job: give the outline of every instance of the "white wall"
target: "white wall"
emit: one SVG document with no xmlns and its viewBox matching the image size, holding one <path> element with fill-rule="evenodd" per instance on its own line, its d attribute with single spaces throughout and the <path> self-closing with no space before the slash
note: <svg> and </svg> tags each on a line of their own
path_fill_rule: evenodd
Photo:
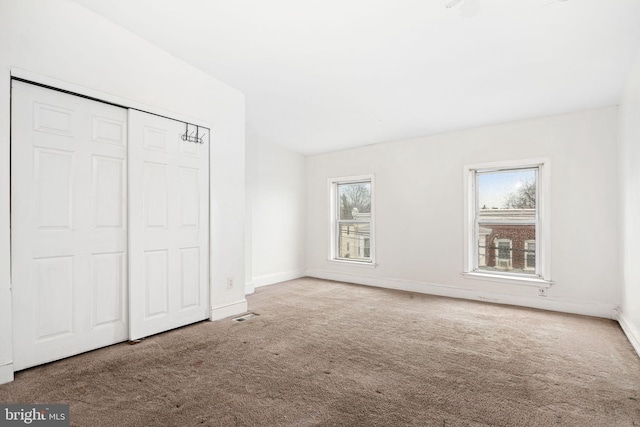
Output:
<svg viewBox="0 0 640 427">
<path fill-rule="evenodd" d="M 190 118 L 212 126 L 211 153 L 211 207 L 212 223 L 211 260 L 212 318 L 230 315 L 246 310 L 244 286 L 244 155 L 244 97 L 240 92 L 180 61 L 134 35 L 67 0 L 0 0 L 0 337 L 0 383 L 12 379 L 9 212 L 10 74 L 13 67 L 75 88 L 81 92 L 120 100 L 126 105 L 183 118 Z M 226 280 L 232 276 L 238 285 L 227 290 Z"/>
<path fill-rule="evenodd" d="M 308 157 L 307 164 L 308 221 L 307 228 L 307 273 L 312 276 L 450 296 L 491 301 L 608 317 L 613 317 L 615 305 L 619 303 L 619 259 L 617 247 L 618 226 L 617 123 L 617 107 L 522 121 Z M 536 287 L 463 278 L 463 164 L 548 157 L 551 163 L 551 278 L 554 282 L 546 297 L 538 297 Z M 346 265 L 328 261 L 328 201 L 327 178 L 369 173 L 375 174 L 375 236 L 377 267 Z"/>
<path fill-rule="evenodd" d="M 621 211 L 621 232 L 620 236 L 621 248 L 622 270 L 621 309 L 619 320 L 628 337 L 640 356 L 640 271 L 638 267 L 640 263 L 640 52 L 639 50 L 635 64 L 631 71 L 621 102 L 619 115 L 620 119 L 619 144 Z"/>
<path fill-rule="evenodd" d="M 247 202 L 248 221 L 247 230 L 247 244 L 251 249 L 247 254 L 247 282 L 247 293 L 251 292 L 253 287 L 271 284 L 304 276 L 306 263 L 305 257 L 306 227 L 306 187 L 305 158 L 299 154 L 262 138 L 248 131 L 246 140 Z"/>
</svg>

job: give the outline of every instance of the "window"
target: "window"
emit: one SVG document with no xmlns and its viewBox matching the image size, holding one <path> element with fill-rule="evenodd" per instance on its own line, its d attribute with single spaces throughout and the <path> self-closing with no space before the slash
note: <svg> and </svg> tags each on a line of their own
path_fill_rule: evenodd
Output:
<svg viewBox="0 0 640 427">
<path fill-rule="evenodd" d="M 467 213 L 465 251 L 465 275 L 477 278 L 503 279 L 519 283 L 527 282 L 540 286 L 541 282 L 549 284 L 548 245 L 548 206 L 546 202 L 548 181 L 548 159 L 539 160 L 465 166 L 467 182 Z"/>
<path fill-rule="evenodd" d="M 495 266 L 500 269 L 507 269 L 507 270 L 512 268 L 512 241 L 508 239 L 497 239 L 494 245 L 496 252 L 497 261 Z"/>
<path fill-rule="evenodd" d="M 535 270 L 535 262 L 536 258 L 535 253 L 535 240 L 526 240 L 525 243 L 525 269 L 530 270 Z"/>
<path fill-rule="evenodd" d="M 365 176 L 334 179 L 330 180 L 332 215 L 330 259 L 339 261 L 365 263 L 373 264 L 373 208 L 373 176 Z"/>
</svg>

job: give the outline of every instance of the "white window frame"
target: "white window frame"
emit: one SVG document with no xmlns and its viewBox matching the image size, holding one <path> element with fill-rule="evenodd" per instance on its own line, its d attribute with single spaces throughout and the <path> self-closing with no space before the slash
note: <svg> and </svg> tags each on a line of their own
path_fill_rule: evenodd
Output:
<svg viewBox="0 0 640 427">
<path fill-rule="evenodd" d="M 527 270 L 535 270 L 535 264 L 533 267 L 528 265 L 528 253 L 529 249 L 528 248 L 529 244 L 533 243 L 535 249 L 536 244 L 535 240 L 525 240 L 524 245 L 524 269 Z M 536 254 L 537 256 L 537 252 L 536 250 Z"/>
<path fill-rule="evenodd" d="M 508 261 L 509 265 L 508 264 L 507 268 L 512 268 L 513 262 L 512 252 L 513 250 L 513 243 L 511 239 L 497 239 L 496 241 L 495 248 L 496 246 L 495 253 L 495 257 L 498 263 L 498 267 L 501 268 L 499 264 L 500 260 L 504 259 L 500 257 L 500 243 L 508 243 L 509 245 Z"/>
<path fill-rule="evenodd" d="M 374 267 L 376 266 L 375 249 L 375 202 L 374 175 L 371 174 L 353 176 L 332 178 L 328 179 L 329 189 L 329 216 L 330 220 L 329 235 L 329 248 L 328 261 L 345 264 Z M 361 260 L 350 258 L 338 258 L 339 250 L 338 246 L 339 242 L 338 234 L 339 230 L 339 223 L 344 223 L 344 220 L 339 221 L 339 213 L 340 207 L 338 197 L 338 185 L 347 184 L 354 184 L 358 183 L 370 183 L 371 207 L 371 213 L 368 220 L 359 220 L 353 222 L 369 222 L 370 228 L 369 244 L 370 244 L 370 260 Z"/>
<path fill-rule="evenodd" d="M 474 164 L 464 165 L 464 210 L 465 214 L 464 231 L 464 258 L 463 275 L 467 278 L 541 287 L 551 287 L 550 254 L 550 162 L 548 158 L 529 159 Z M 537 197 L 536 210 L 536 265 L 535 274 L 479 270 L 478 265 L 478 246 L 476 240 L 478 233 L 478 225 L 476 219 L 476 213 L 478 208 L 477 183 L 477 173 L 508 171 L 522 169 L 537 169 L 537 184 L 536 193 Z"/>
</svg>

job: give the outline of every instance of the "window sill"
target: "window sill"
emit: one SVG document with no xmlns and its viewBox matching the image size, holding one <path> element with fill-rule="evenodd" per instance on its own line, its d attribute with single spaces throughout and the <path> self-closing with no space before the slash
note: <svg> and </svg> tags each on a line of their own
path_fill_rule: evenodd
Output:
<svg viewBox="0 0 640 427">
<path fill-rule="evenodd" d="M 327 261 L 330 263 L 337 264 L 354 266 L 370 268 L 376 268 L 378 264 L 373 261 L 369 262 L 363 261 L 353 261 L 338 259 L 328 259 Z"/>
<path fill-rule="evenodd" d="M 506 283 L 520 285 L 549 288 L 554 283 L 551 281 L 542 279 L 538 277 L 530 277 L 510 276 L 497 274 L 474 272 L 463 272 L 462 274 L 465 278 L 470 279 L 483 280 Z"/>
</svg>

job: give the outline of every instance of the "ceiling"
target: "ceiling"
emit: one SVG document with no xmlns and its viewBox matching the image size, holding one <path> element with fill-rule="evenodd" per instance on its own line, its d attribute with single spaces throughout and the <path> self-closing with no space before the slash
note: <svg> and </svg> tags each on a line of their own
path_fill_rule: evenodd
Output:
<svg viewBox="0 0 640 427">
<path fill-rule="evenodd" d="M 636 53 L 640 48 L 640 0 L 466 0 L 451 8 L 445 8 L 446 0 L 73 0 L 245 93 L 247 105 L 247 131 L 307 155 L 521 119 L 617 105 Z"/>
</svg>

